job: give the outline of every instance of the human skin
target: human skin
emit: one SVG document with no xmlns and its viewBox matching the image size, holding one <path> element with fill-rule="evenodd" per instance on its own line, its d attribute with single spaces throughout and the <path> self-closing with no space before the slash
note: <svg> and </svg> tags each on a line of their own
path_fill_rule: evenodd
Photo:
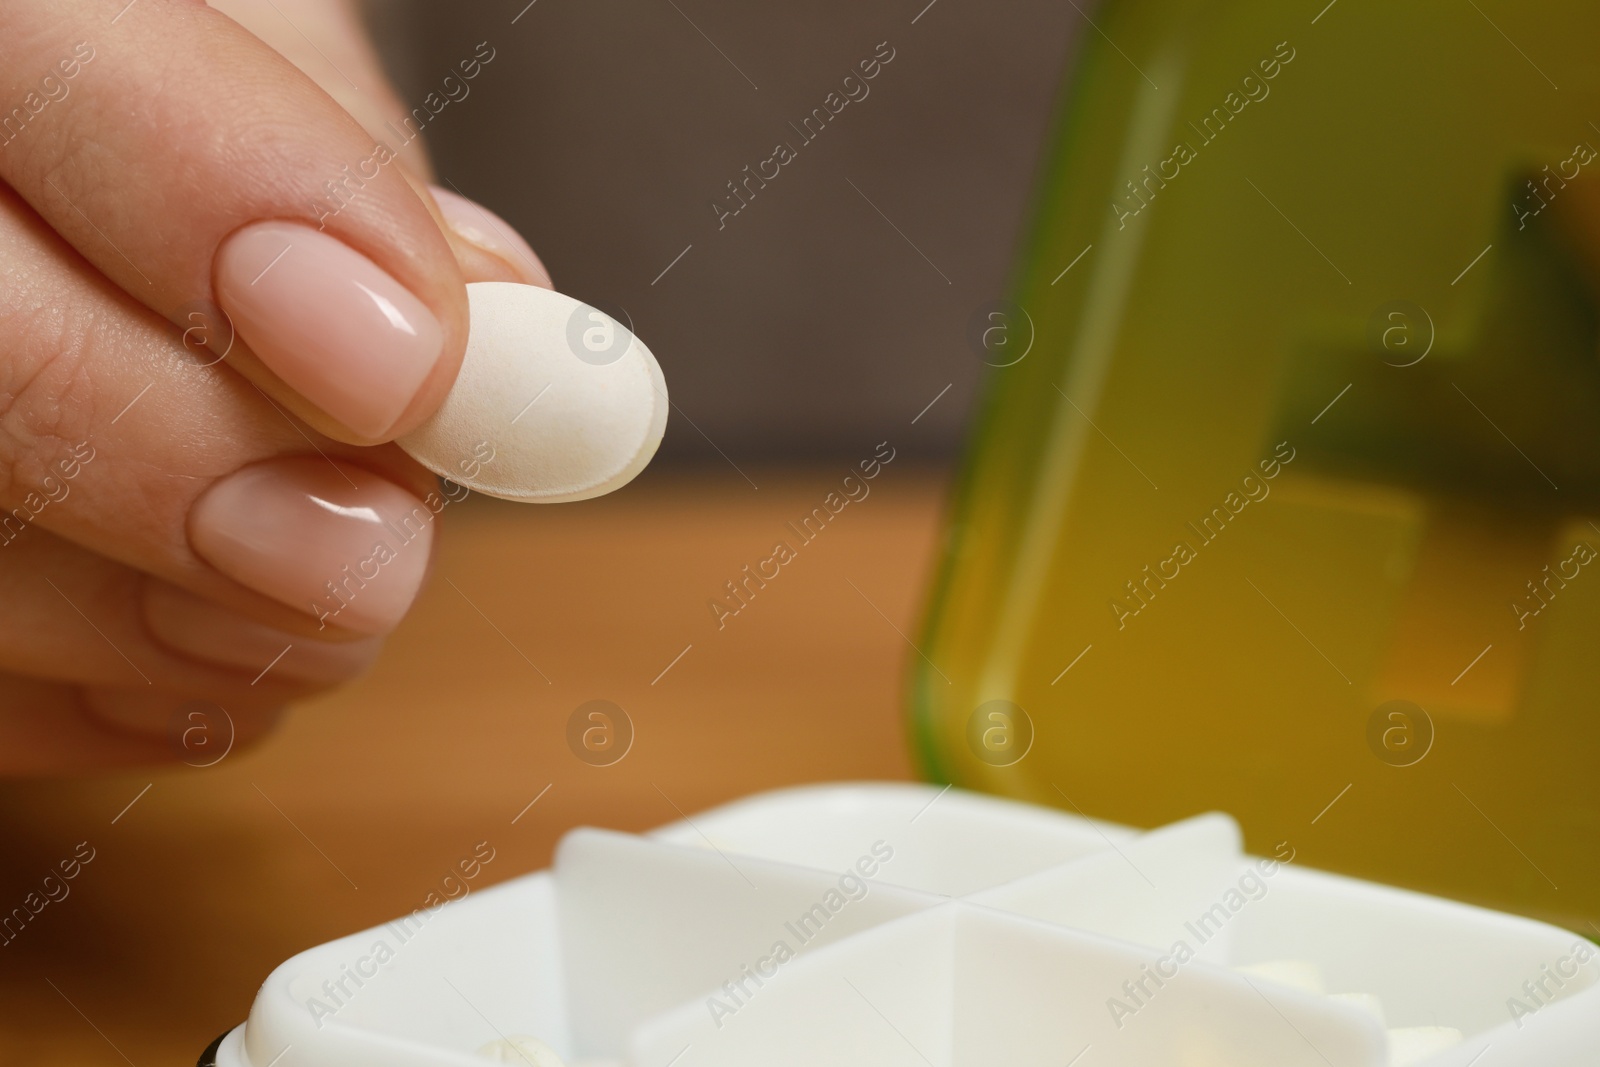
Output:
<svg viewBox="0 0 1600 1067">
<path fill-rule="evenodd" d="M 404 114 L 351 5 L 320 0 L 136 0 L 0 0 L 0 277 L 0 701 L 0 775 L 59 774 L 181 758 L 173 724 L 191 708 L 225 708 L 240 745 L 266 733 L 287 704 L 348 680 L 369 666 L 428 576 L 438 516 L 379 567 L 370 562 L 373 537 L 438 494 L 436 481 L 391 442 L 432 414 L 450 388 L 465 348 L 467 281 L 550 282 L 531 247 L 483 207 L 428 185 L 431 169 L 418 141 L 404 148 L 331 216 L 315 213 L 326 182 L 373 155 L 385 121 Z M 312 601 L 332 581 L 349 603 L 320 621 Z"/>
</svg>

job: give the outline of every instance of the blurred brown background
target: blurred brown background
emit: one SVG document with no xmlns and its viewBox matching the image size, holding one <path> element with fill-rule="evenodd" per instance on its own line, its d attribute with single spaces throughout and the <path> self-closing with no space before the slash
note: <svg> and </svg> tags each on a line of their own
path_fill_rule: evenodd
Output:
<svg viewBox="0 0 1600 1067">
<path fill-rule="evenodd" d="M 664 456 L 721 462 L 707 438 L 733 458 L 846 456 L 904 426 L 948 385 L 953 386 L 905 438 L 910 453 L 943 459 L 955 451 L 982 364 L 967 339 L 968 322 L 980 306 L 1004 295 L 1070 38 L 1083 19 L 1073 5 L 1026 0 L 976 4 L 963 0 L 743 4 L 719 0 L 545 0 L 449 4 L 420 2 L 375 5 L 371 20 L 392 57 L 403 100 L 417 105 L 485 41 L 495 54 L 462 100 L 448 104 L 425 130 L 442 176 L 511 221 L 541 253 L 562 291 L 626 310 L 663 365 L 682 416 L 668 428 Z M 792 130 L 885 41 L 895 57 L 808 145 Z M 779 140 L 794 145 L 799 156 L 720 229 L 711 201 L 729 196 L 727 184 L 772 155 Z"/>
</svg>

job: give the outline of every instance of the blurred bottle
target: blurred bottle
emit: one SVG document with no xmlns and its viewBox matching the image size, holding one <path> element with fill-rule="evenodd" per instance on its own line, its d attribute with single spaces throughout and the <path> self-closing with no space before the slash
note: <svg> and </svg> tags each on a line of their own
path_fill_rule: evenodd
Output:
<svg viewBox="0 0 1600 1067">
<path fill-rule="evenodd" d="M 1543 2 L 1356 4 L 1111 0 L 1082 35 L 1013 302 L 975 310 L 972 339 L 993 370 L 961 484 L 947 549 L 912 681 L 914 731 L 927 771 L 938 778 L 1148 827 L 1212 808 L 1238 815 L 1256 851 L 1288 839 L 1303 862 L 1548 918 L 1600 938 L 1600 552 L 1600 368 L 1593 267 L 1600 253 L 1600 68 L 1589 54 L 1600 10 Z"/>
</svg>

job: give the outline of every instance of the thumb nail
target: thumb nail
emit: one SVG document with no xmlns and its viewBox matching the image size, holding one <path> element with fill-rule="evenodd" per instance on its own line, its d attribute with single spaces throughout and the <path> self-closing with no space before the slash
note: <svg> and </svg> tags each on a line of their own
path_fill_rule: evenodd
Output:
<svg viewBox="0 0 1600 1067">
<path fill-rule="evenodd" d="M 517 280 L 547 288 L 552 288 L 550 275 L 533 249 L 506 221 L 476 202 L 437 185 L 429 187 L 442 215 L 453 233 L 462 240 L 506 263 L 515 273 Z"/>
</svg>

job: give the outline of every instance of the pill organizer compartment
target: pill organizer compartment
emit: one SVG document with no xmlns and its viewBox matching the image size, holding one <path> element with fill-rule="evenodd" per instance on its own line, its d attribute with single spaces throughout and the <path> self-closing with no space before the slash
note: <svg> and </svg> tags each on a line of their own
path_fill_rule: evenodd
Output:
<svg viewBox="0 0 1600 1067">
<path fill-rule="evenodd" d="M 264 982 L 247 1021 L 207 1054 L 220 1067 L 466 1067 L 488 1061 L 477 1050 L 518 1037 L 537 1036 L 570 1064 L 603 1063 L 642 1067 L 729 1067 L 759 1064 L 956 1065 L 1001 1062 L 1027 1067 L 1258 1067 L 1371 1067 L 1407 1063 L 1439 1067 L 1579 1067 L 1600 1054 L 1600 966 L 1588 941 L 1548 925 L 1297 867 L 1288 847 L 1269 857 L 1245 856 L 1234 821 L 1213 813 L 1145 833 L 990 797 L 907 784 L 797 788 L 747 799 L 642 836 L 581 828 L 561 841 L 553 868 L 313 949 L 284 963 Z"/>
</svg>

